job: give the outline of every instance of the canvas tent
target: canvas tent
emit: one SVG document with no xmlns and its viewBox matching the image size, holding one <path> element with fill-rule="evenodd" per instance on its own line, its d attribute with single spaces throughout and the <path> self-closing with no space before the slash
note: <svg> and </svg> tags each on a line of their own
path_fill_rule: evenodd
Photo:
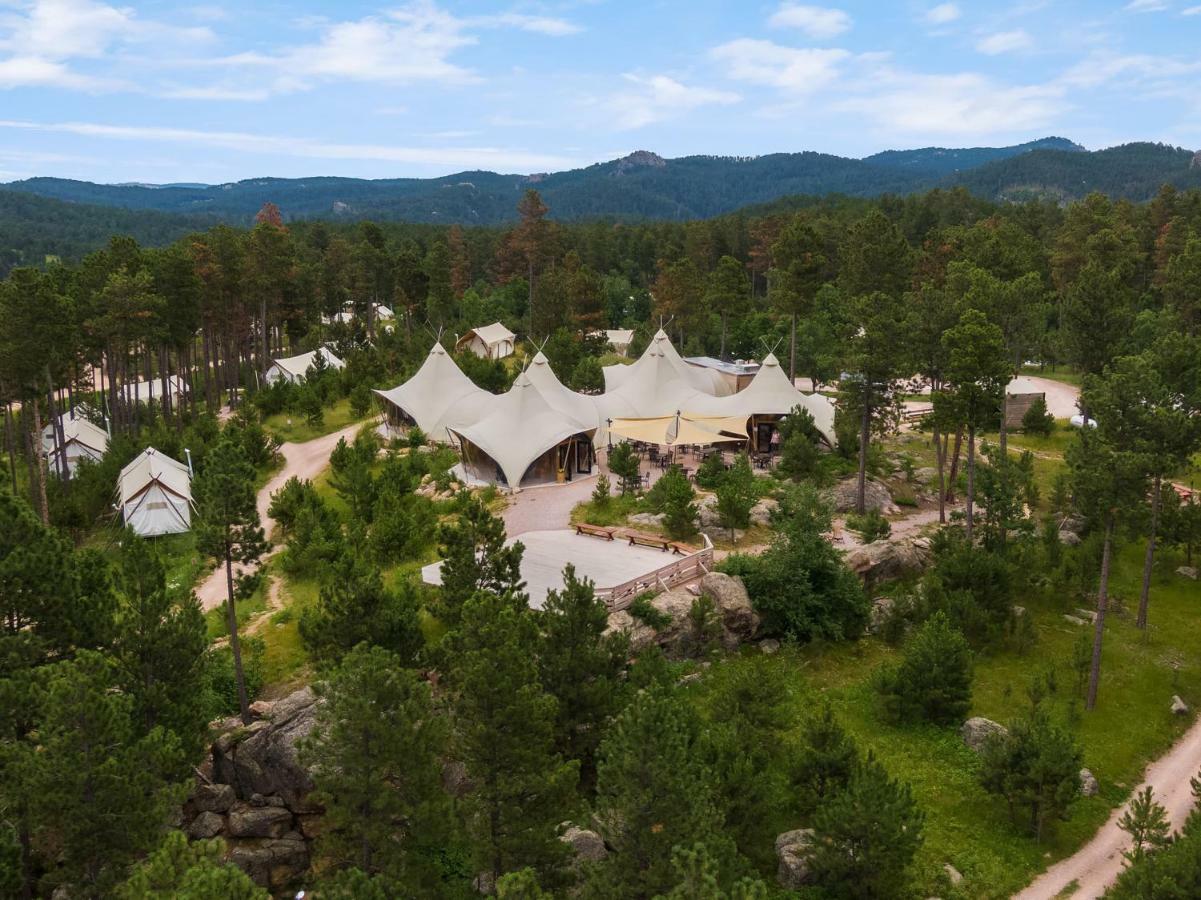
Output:
<svg viewBox="0 0 1201 900">
<path fill-rule="evenodd" d="M 74 407 L 60 414 L 58 420 L 65 431 L 66 427 L 72 420 L 85 419 L 92 421 L 102 420 L 91 405 L 81 402 Z M 58 439 L 55 421 L 51 420 L 43 427 L 42 434 L 43 451 L 48 453 L 56 446 Z"/>
<path fill-rule="evenodd" d="M 388 390 L 376 390 L 384 405 L 387 430 L 401 434 L 415 424 L 431 439 L 443 442 L 450 440 L 447 429 L 479 420 L 497 399 L 495 395 L 476 386 L 462 371 L 442 346 L 435 342 L 419 370 L 403 384 Z"/>
<path fill-rule="evenodd" d="M 188 467 L 160 453 L 153 448 L 147 448 L 121 471 L 118 481 L 118 492 L 121 510 L 125 524 L 143 537 L 185 532 L 190 529 L 192 501 L 190 490 L 191 474 Z"/>
<path fill-rule="evenodd" d="M 489 325 L 473 328 L 459 338 L 455 345 L 458 352 L 467 349 L 479 357 L 496 360 L 512 355 L 515 348 L 515 335 L 499 321 Z"/>
<path fill-rule="evenodd" d="M 303 382 L 307 375 L 308 370 L 313 367 L 317 357 L 321 356 L 328 366 L 335 369 L 342 369 L 345 363 L 327 348 L 321 347 L 314 351 L 287 358 L 274 359 L 271 365 L 264 374 L 264 379 L 268 385 L 283 380 L 295 384 Z"/>
<path fill-rule="evenodd" d="M 642 397 L 641 407 L 646 407 L 651 397 L 659 406 L 645 415 L 662 415 L 680 407 L 672 399 L 681 399 L 692 391 L 715 396 L 722 396 L 732 393 L 732 389 L 717 372 L 689 364 L 680 356 L 663 330 L 658 330 L 640 358 L 630 365 L 619 364 L 603 367 L 606 394 L 625 394 L 631 398 Z"/>
<path fill-rule="evenodd" d="M 60 446 L 56 436 L 47 454 L 50 472 L 61 475 L 63 459 L 66 464 L 68 477 L 74 476 L 81 460 L 86 459 L 92 462 L 99 462 L 107 452 L 108 444 L 108 436 L 106 432 L 86 419 L 77 417 L 73 419 L 64 419 L 62 423 L 63 440 Z"/>
<path fill-rule="evenodd" d="M 551 407 L 562 414 L 579 422 L 591 423 L 597 421 L 598 413 L 595 396 L 586 395 L 573 391 L 564 385 L 554 373 L 545 355 L 540 350 L 532 359 L 525 372 L 530 381 Z"/>
<path fill-rule="evenodd" d="M 634 329 L 611 329 L 603 332 L 608 344 L 615 352 L 623 356 L 627 354 L 630 346 L 633 340 L 634 333 Z"/>
<path fill-rule="evenodd" d="M 489 411 L 477 421 L 450 429 L 459 442 L 465 473 L 471 481 L 504 484 L 516 491 L 525 486 L 571 480 L 574 475 L 590 473 L 593 465 L 592 439 L 596 431 L 596 420 L 580 421 L 554 408 L 526 374 L 522 372 L 507 393 L 494 398 Z"/>
</svg>

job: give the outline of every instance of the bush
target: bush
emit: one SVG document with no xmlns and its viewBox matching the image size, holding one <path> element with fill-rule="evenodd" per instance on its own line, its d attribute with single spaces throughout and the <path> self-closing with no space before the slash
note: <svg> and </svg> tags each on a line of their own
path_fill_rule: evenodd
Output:
<svg viewBox="0 0 1201 900">
<path fill-rule="evenodd" d="M 754 476 L 749 459 L 744 453 L 739 455 L 716 489 L 718 518 L 722 526 L 729 529 L 733 538 L 735 529 L 747 529 L 750 524 L 750 513 L 758 498 Z"/>
<path fill-rule="evenodd" d="M 664 628 L 672 622 L 670 616 L 656 609 L 651 602 L 654 595 L 649 593 L 645 593 L 636 597 L 627 609 L 631 616 L 651 628 L 657 630 Z"/>
<path fill-rule="evenodd" d="M 923 721 L 941 725 L 959 724 L 971 706 L 972 671 L 971 652 L 963 635 L 952 627 L 944 614 L 940 612 L 934 615 L 916 632 L 907 645 L 901 665 L 881 670 L 877 686 L 884 699 L 886 712 L 890 720 L 909 723 Z"/>
<path fill-rule="evenodd" d="M 1049 413 L 1044 397 L 1038 397 L 1024 413 L 1021 422 L 1024 433 L 1048 437 L 1053 433 L 1056 424 L 1054 417 Z"/>
<path fill-rule="evenodd" d="M 212 651 L 208 658 L 207 675 L 207 684 L 212 719 L 235 714 L 240 711 L 237 683 L 234 670 L 232 653 L 227 645 Z M 249 697 L 254 698 L 262 689 L 264 682 L 263 656 L 265 651 L 265 645 L 262 639 L 256 636 L 241 635 L 240 645 L 246 689 Z"/>
<path fill-rule="evenodd" d="M 591 496 L 592 503 L 599 509 L 607 509 L 612 500 L 610 489 L 610 482 L 608 476 L 603 473 L 598 475 L 597 481 Z"/>
<path fill-rule="evenodd" d="M 692 485 L 679 467 L 673 465 L 655 486 L 663 485 L 662 494 L 663 525 L 667 535 L 675 539 L 685 539 L 695 534 L 698 511 L 695 501 L 696 495 Z"/>
<path fill-rule="evenodd" d="M 641 489 L 640 460 L 629 443 L 622 441 L 612 447 L 608 455 L 608 465 L 612 474 L 618 478 L 623 496 L 632 493 L 636 493 Z"/>
<path fill-rule="evenodd" d="M 371 410 L 372 396 L 369 386 L 365 383 L 358 383 L 351 391 L 349 397 L 350 407 L 352 414 L 355 418 L 361 418 L 366 417 Z"/>
<path fill-rule="evenodd" d="M 778 471 L 795 481 L 813 478 L 821 473 L 822 455 L 818 445 L 821 438 L 811 414 L 803 408 L 798 406 L 779 422 L 780 442 L 780 456 Z"/>
<path fill-rule="evenodd" d="M 1013 576 L 1009 563 L 1000 555 L 970 544 L 945 532 L 947 536 L 936 543 L 936 562 L 925 581 L 925 593 L 930 611 L 944 611 L 950 622 L 977 646 L 998 640 L 1003 634 L 1013 614 Z"/>
<path fill-rule="evenodd" d="M 695 484 L 707 490 L 715 490 L 722 482 L 726 476 L 727 470 L 722 454 L 714 453 L 703 460 L 695 474 Z"/>
<path fill-rule="evenodd" d="M 871 509 L 862 515 L 854 513 L 849 514 L 846 519 L 847 527 L 858 534 L 865 543 L 870 543 L 887 538 L 891 533 L 891 525 L 881 514 L 878 510 Z"/>
<path fill-rule="evenodd" d="M 568 384 L 571 389 L 578 392 L 588 394 L 598 394 L 604 392 L 604 383 L 603 370 L 599 360 L 595 357 L 589 356 L 583 356 L 572 371 Z"/>
</svg>

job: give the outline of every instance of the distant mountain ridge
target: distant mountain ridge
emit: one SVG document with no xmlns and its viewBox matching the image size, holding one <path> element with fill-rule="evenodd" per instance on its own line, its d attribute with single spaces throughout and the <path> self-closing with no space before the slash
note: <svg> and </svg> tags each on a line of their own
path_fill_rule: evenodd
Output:
<svg viewBox="0 0 1201 900">
<path fill-rule="evenodd" d="M 1049 137 L 1010 147 L 930 148 L 885 151 L 859 160 L 808 151 L 748 157 L 693 156 L 667 159 L 644 149 L 619 159 L 569 171 L 523 175 L 470 171 L 437 178 L 360 179 L 333 177 L 250 179 L 230 184 L 106 185 L 55 178 L 33 178 L 2 186 L 5 190 L 79 204 L 194 216 L 240 224 L 249 223 L 265 201 L 276 202 L 288 219 L 376 220 L 447 224 L 500 225 L 516 219 L 515 203 L 526 188 L 537 187 L 557 220 L 681 220 L 706 218 L 795 195 L 843 194 L 861 197 L 919 192 L 938 187 L 963 187 L 987 200 L 1019 200 L 1034 197 L 1066 202 L 1095 189 L 1132 200 L 1146 200 L 1166 182 L 1182 188 L 1201 187 L 1201 173 L 1190 151 L 1146 142 L 1091 152 L 1063 137 Z"/>
</svg>

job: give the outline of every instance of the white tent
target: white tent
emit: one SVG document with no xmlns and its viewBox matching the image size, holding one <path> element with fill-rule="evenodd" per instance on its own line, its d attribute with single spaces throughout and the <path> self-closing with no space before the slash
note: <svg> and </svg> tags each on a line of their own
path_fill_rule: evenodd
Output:
<svg viewBox="0 0 1201 900">
<path fill-rule="evenodd" d="M 626 355 L 633 340 L 634 333 L 634 329 L 610 329 L 603 332 L 608 344 L 615 352 L 623 356 Z"/>
<path fill-rule="evenodd" d="M 631 394 L 641 396 L 648 392 L 655 397 L 679 397 L 679 390 L 692 390 L 715 396 L 723 396 L 733 392 L 731 387 L 714 371 L 689 364 L 680 356 L 663 330 L 658 330 L 640 358 L 631 365 L 619 364 L 603 367 L 606 393 L 616 393 L 628 388 Z M 676 407 L 669 402 L 667 406 L 672 408 L 660 407 L 644 415 L 660 415 L 675 411 Z"/>
<path fill-rule="evenodd" d="M 834 444 L 834 406 L 828 398 L 820 394 L 805 394 L 793 387 L 774 354 L 769 354 L 763 361 L 759 370 L 744 390 L 726 397 L 708 397 L 696 394 L 680 408 L 689 413 L 728 417 L 783 416 L 799 405 L 810 413 L 818 430 L 829 443 Z"/>
<path fill-rule="evenodd" d="M 71 421 L 79 419 L 95 420 L 100 418 L 90 404 L 82 402 L 74 407 L 60 414 L 58 418 L 65 430 L 67 426 Z M 48 453 L 54 448 L 58 441 L 55 423 L 52 419 L 43 427 L 42 434 L 43 451 Z"/>
<path fill-rule="evenodd" d="M 147 381 L 128 382 L 119 386 L 118 391 L 122 396 L 133 402 L 144 403 L 161 400 L 163 392 L 163 383 L 161 378 L 153 378 Z M 169 375 L 167 379 L 168 390 L 173 402 L 178 402 L 185 396 L 185 386 L 181 378 L 175 375 Z"/>
<path fill-rule="evenodd" d="M 595 419 L 579 421 L 552 406 L 526 374 L 522 373 L 508 392 L 495 398 L 490 410 L 482 419 L 450 429 L 460 441 L 464 468 L 469 479 L 487 482 L 503 482 L 516 491 L 524 484 L 553 483 L 561 478 L 568 480 L 575 474 L 590 472 L 592 467 L 592 439 L 596 429 Z"/>
<path fill-rule="evenodd" d="M 192 499 L 190 491 L 191 473 L 186 466 L 160 453 L 153 448 L 147 448 L 121 471 L 118 481 L 118 491 L 124 523 L 142 537 L 185 532 L 190 529 Z"/>
<path fill-rule="evenodd" d="M 386 403 L 387 423 L 390 430 L 402 431 L 414 423 L 431 439 L 446 442 L 449 438 L 447 429 L 479 420 L 497 399 L 495 395 L 478 387 L 460 369 L 441 344 L 435 343 L 418 371 L 407 381 L 392 389 L 374 391 Z"/>
<path fill-rule="evenodd" d="M 329 367 L 336 369 L 342 369 L 345 363 L 328 349 L 320 346 L 317 350 L 287 358 L 274 359 L 271 365 L 264 374 L 264 380 L 270 385 L 282 379 L 294 384 L 303 382 L 307 375 L 308 370 L 313 366 L 319 355 Z"/>
<path fill-rule="evenodd" d="M 527 377 L 551 407 L 568 417 L 580 422 L 590 423 L 598 420 L 597 396 L 583 394 L 573 391 L 564 385 L 554 373 L 545 355 L 540 350 L 532 359 L 525 371 Z"/>
<path fill-rule="evenodd" d="M 99 462 L 108 450 L 108 434 L 85 418 L 64 419 L 62 423 L 63 441 L 60 447 L 56 435 L 48 455 L 50 472 L 61 474 L 61 459 L 65 458 L 66 462 L 68 478 L 76 473 L 80 460 L 87 459 L 93 462 Z"/>
<path fill-rule="evenodd" d="M 458 339 L 455 349 L 459 351 L 468 349 L 480 358 L 500 359 L 513 354 L 515 346 L 515 335 L 499 321 L 492 324 L 471 329 Z"/>
</svg>

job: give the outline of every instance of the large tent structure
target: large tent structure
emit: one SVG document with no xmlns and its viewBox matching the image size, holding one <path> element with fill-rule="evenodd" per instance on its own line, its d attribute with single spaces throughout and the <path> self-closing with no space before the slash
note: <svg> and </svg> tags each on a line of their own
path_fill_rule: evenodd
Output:
<svg viewBox="0 0 1201 900">
<path fill-rule="evenodd" d="M 657 404 L 655 411 L 646 415 L 660 415 L 680 407 L 669 400 L 683 398 L 693 391 L 720 397 L 731 393 L 731 387 L 714 371 L 689 364 L 677 352 L 666 333 L 659 329 L 642 355 L 631 365 L 619 364 L 603 367 L 606 395 L 624 394 L 630 398 L 641 398 L 640 403 L 644 408 L 649 403 Z"/>
<path fill-rule="evenodd" d="M 514 490 L 527 486 L 571 480 L 574 475 L 591 473 L 594 461 L 592 442 L 597 427 L 595 419 L 580 421 L 553 406 L 526 373 L 521 373 L 507 393 L 493 398 L 488 411 L 479 421 L 449 429 L 459 442 L 464 471 L 470 480 L 488 483 L 501 483 Z"/>
<path fill-rule="evenodd" d="M 71 419 L 62 419 L 62 441 L 60 445 L 55 434 L 50 448 L 47 453 L 50 471 L 56 474 L 62 473 L 62 466 L 65 459 L 67 477 L 74 477 L 81 460 L 87 459 L 91 462 L 99 462 L 107 451 L 109 438 L 106 432 L 86 419 L 79 417 Z"/>
<path fill-rule="evenodd" d="M 617 353 L 622 356 L 627 355 L 634 336 L 634 329 L 610 329 L 603 332 L 609 346 Z"/>
<path fill-rule="evenodd" d="M 546 356 L 540 350 L 532 359 L 525 371 L 526 376 L 551 407 L 566 416 L 580 422 L 590 423 L 598 420 L 597 397 L 576 392 L 565 386 L 554 373 Z"/>
<path fill-rule="evenodd" d="M 144 537 L 186 532 L 190 529 L 192 499 L 190 491 L 191 473 L 188 467 L 151 448 L 145 450 L 121 471 L 118 481 L 118 494 L 124 523 L 139 535 Z"/>
<path fill-rule="evenodd" d="M 467 349 L 482 358 L 497 360 L 512 355 L 515 348 L 515 335 L 499 321 L 489 325 L 472 328 L 456 341 L 456 350 L 461 351 Z"/>
<path fill-rule="evenodd" d="M 274 359 L 264 374 L 264 380 L 269 385 L 281 380 L 296 384 L 303 382 L 310 368 L 314 366 L 318 355 L 322 358 L 327 366 L 336 369 L 342 369 L 345 363 L 327 348 L 321 347 L 313 351 L 291 357 Z"/>
<path fill-rule="evenodd" d="M 478 387 L 461 370 L 441 344 L 435 343 L 418 371 L 407 381 L 391 389 L 374 391 L 383 401 L 387 430 L 398 434 L 415 425 L 432 440 L 446 442 L 450 439 L 447 429 L 478 421 L 498 398 L 494 395 Z"/>
</svg>

